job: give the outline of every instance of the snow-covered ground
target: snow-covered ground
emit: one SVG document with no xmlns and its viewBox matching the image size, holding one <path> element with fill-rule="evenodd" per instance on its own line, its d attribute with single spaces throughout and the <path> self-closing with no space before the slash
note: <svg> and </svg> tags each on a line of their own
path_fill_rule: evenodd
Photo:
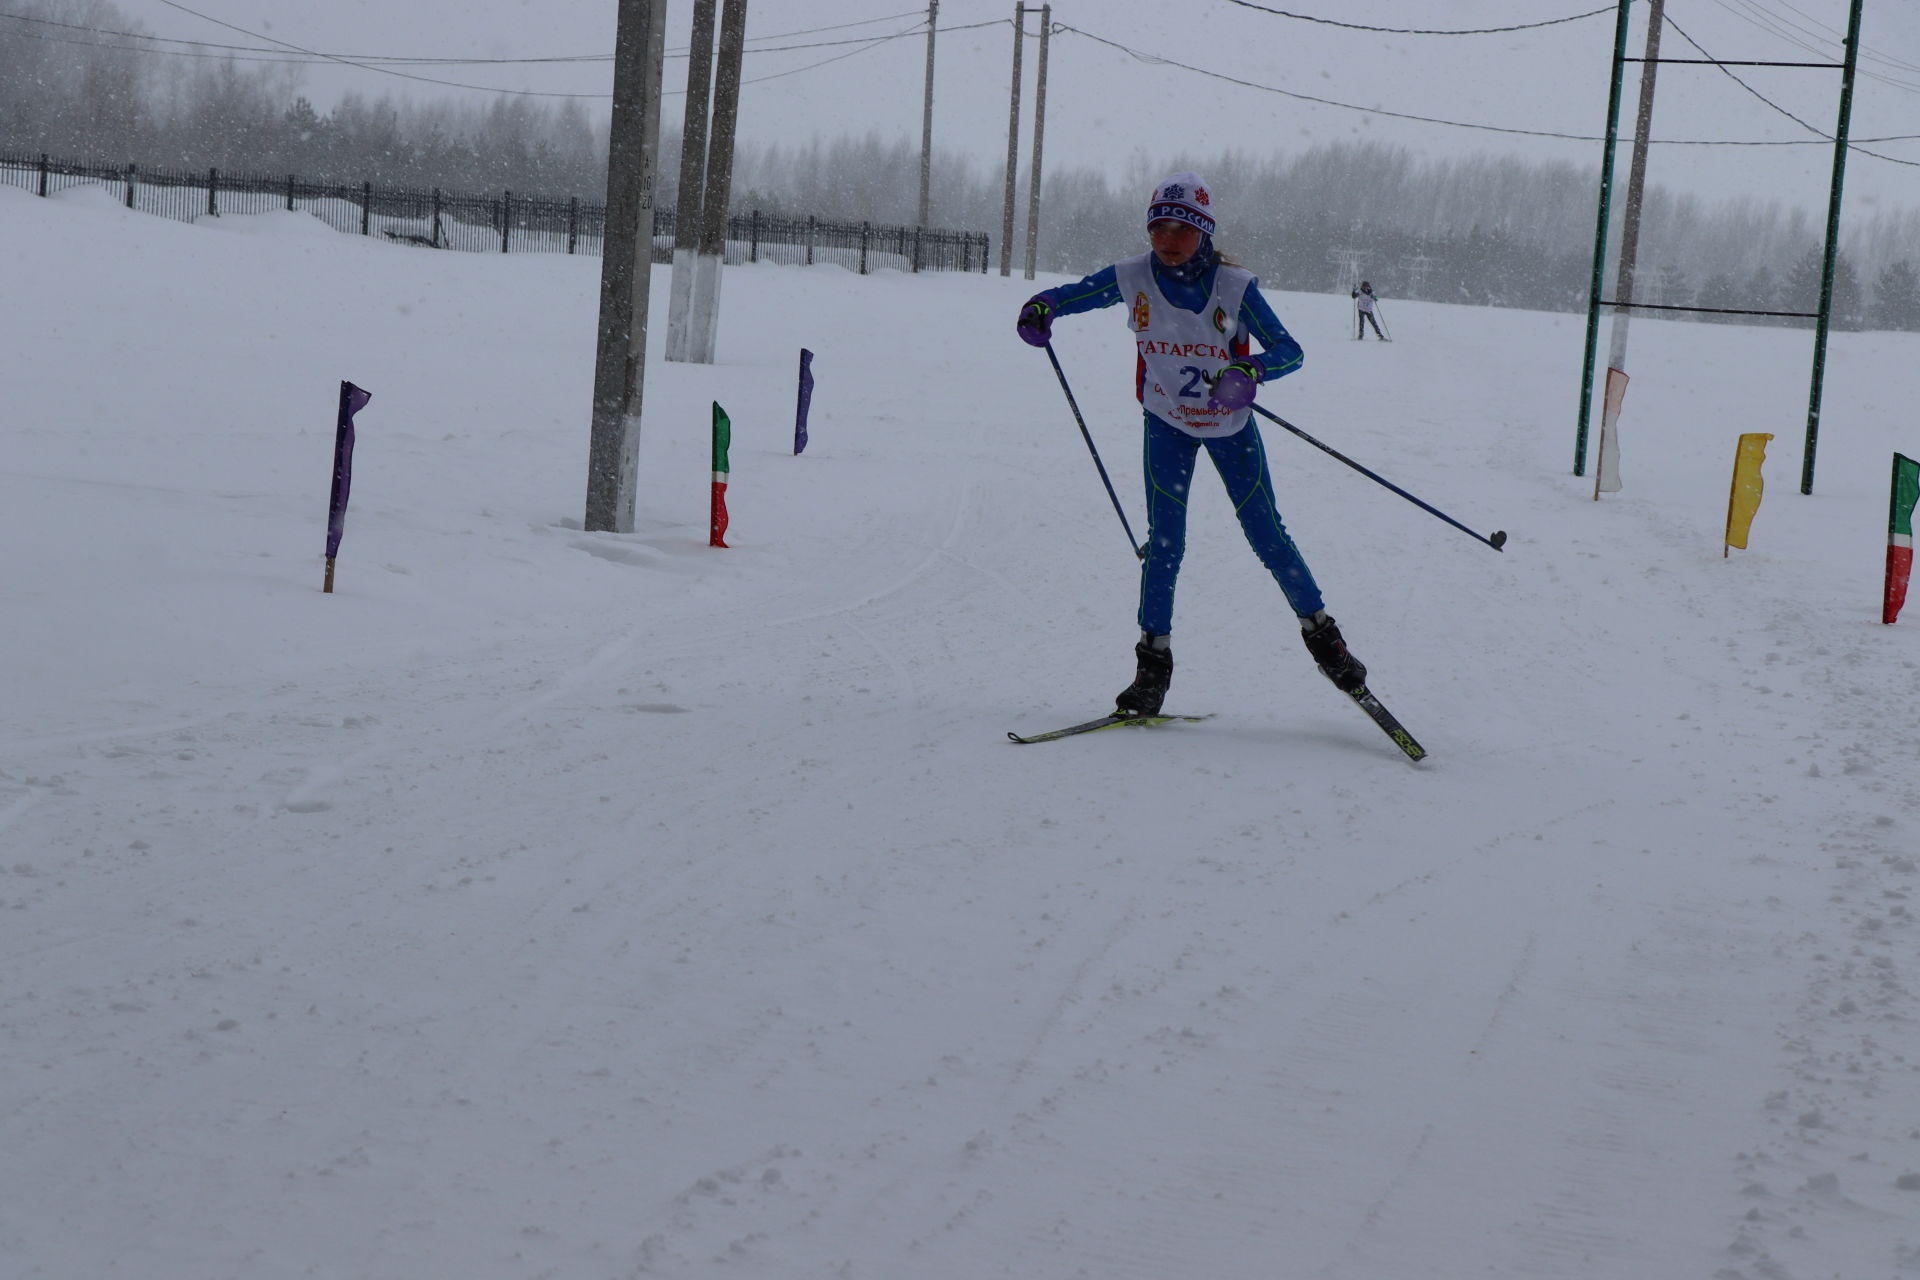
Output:
<svg viewBox="0 0 1920 1280">
<path fill-rule="evenodd" d="M 1920 336 L 1835 334 L 1815 495 L 1798 494 L 1809 333 L 1637 322 L 1619 495 L 1570 475 L 1582 318 L 1385 300 L 1395 344 L 1352 343 L 1344 296 L 1275 294 L 1309 361 L 1261 402 L 1477 529 L 1512 535 L 1498 555 L 1274 427 L 1266 430 L 1282 510 L 1379 693 L 1433 752 L 1415 767 L 1318 676 L 1212 480 L 1200 481 L 1176 622 L 1173 708 L 1216 720 L 1021 748 L 1004 737 L 1099 714 L 1131 674 L 1135 564 L 1046 360 L 1012 335 L 1020 278 L 730 267 L 715 366 L 649 365 L 637 533 L 582 533 L 597 260 L 436 253 L 345 236 L 288 213 L 179 225 L 126 212 L 103 193 L 0 194 L 4 305 L 0 597 L 0 1275 L 24 1278 L 823 1278 L 1893 1280 L 1920 1272 L 1919 619 L 1878 623 L 1890 452 L 1920 453 Z M 1062 322 L 1056 345 L 1137 530 L 1137 428 L 1125 331 L 1110 313 Z M 319 592 L 337 383 L 369 388 L 336 594 Z M 1721 555 L 1736 436 L 1776 432 L 1750 550 Z M 733 417 L 730 550 L 706 546 L 709 400 Z M 790 452 L 800 347 L 817 352 L 812 445 Z"/>
</svg>

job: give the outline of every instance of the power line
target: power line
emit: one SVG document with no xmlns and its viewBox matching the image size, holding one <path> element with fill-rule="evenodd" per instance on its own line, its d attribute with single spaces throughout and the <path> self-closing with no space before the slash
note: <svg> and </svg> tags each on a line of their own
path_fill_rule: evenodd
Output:
<svg viewBox="0 0 1920 1280">
<path fill-rule="evenodd" d="M 772 34 L 765 36 L 748 36 L 747 41 L 790 38 L 796 36 L 818 34 L 910 18 L 916 18 L 920 16 L 916 9 L 890 15 L 819 27 Z M 687 50 L 670 48 L 666 51 L 671 54 L 688 52 Z"/>
<path fill-rule="evenodd" d="M 1502 27 L 1475 29 L 1408 29 L 1363 25 L 1270 8 L 1247 0 L 1227 0 L 1232 4 L 1276 16 L 1346 29 L 1376 33 L 1445 36 L 1499 34 L 1540 28 L 1578 21 L 1616 10 L 1612 5 L 1583 13 L 1547 20 Z"/>
<path fill-rule="evenodd" d="M 1273 8 L 1243 0 L 1226 0 L 1237 6 L 1276 16 L 1361 32 L 1414 35 L 1477 35 L 1510 33 L 1570 23 L 1616 11 L 1613 6 L 1558 18 L 1500 27 L 1469 29 L 1427 29 L 1382 27 L 1346 22 Z M 1729 0 L 1714 0 L 1735 16 L 1809 52 L 1828 57 L 1828 52 L 1788 32 L 1797 31 L 1814 40 L 1824 39 L 1820 33 L 1769 13 L 1754 0 L 1736 0 L 1754 11 L 1752 15 L 1733 8 Z M 1863 60 L 1879 62 L 1906 70 L 1920 71 L 1920 66 L 1876 54 L 1863 47 L 1859 54 Z M 1908 91 L 1920 92 L 1920 86 L 1871 71 L 1861 71 L 1860 74 Z M 1812 22 L 1818 21 L 1783 0 L 1785 7 Z M 1825 39 L 1830 44 L 1840 40 L 1836 35 Z"/>
<path fill-rule="evenodd" d="M 1054 29 L 1076 35 L 1121 51 L 1141 62 L 1169 66 L 1250 89 L 1350 111 L 1448 127 L 1506 134 L 1585 142 L 1603 141 L 1599 136 L 1437 118 L 1350 103 L 1314 96 L 1234 77 L 1133 48 L 1064 24 L 1056 24 Z M 1651 139 L 1651 145 L 1773 147 L 1818 145 L 1820 140 Z M 1884 156 L 1850 144 L 1850 148 L 1872 157 L 1899 164 L 1915 163 Z M 1901 135 L 1861 140 L 1868 142 L 1910 141 L 1920 135 Z M 1826 142 L 1833 142 L 1831 135 L 1819 135 Z M 1818 130 L 1797 121 L 1818 134 Z"/>
<path fill-rule="evenodd" d="M 299 57 L 274 59 L 291 63 L 322 62 L 337 58 L 349 58 L 358 61 L 405 65 L 542 65 L 546 64 L 612 62 L 612 53 L 511 58 L 462 58 L 400 55 L 303 53 Z M 2 11 L 0 17 L 24 23 L 160 44 L 184 45 L 197 49 L 280 54 L 285 51 L 257 45 L 238 45 L 153 35 L 143 32 L 117 30 Z M 916 10 L 892 15 L 748 38 L 754 42 L 836 31 L 920 16 Z M 861 43 L 871 36 L 838 42 L 824 42 L 746 50 L 746 52 L 775 52 L 832 45 Z M 150 52 L 202 56 L 183 50 L 146 50 Z M 687 56 L 686 48 L 664 50 L 667 56 Z M 1010 25 L 1003 20 L 996 23 L 980 23 L 973 26 Z M 93 47 L 128 48 L 136 46 L 97 45 Z M 919 34 L 919 27 L 901 34 Z M 944 29 L 963 30 L 971 28 L 958 27 Z"/>
<path fill-rule="evenodd" d="M 1844 32 L 1840 29 L 1828 26 L 1787 0 L 1779 1 L 1788 10 L 1800 16 L 1813 26 L 1827 32 L 1824 36 L 1806 27 L 1800 27 L 1784 19 L 1775 19 L 1804 32 L 1816 39 L 1824 39 L 1827 43 L 1845 46 Z M 1878 62 L 1904 70 L 1920 72 L 1920 64 L 1877 53 L 1862 41 L 1858 56 L 1860 60 Z M 1760 13 L 1768 13 L 1756 0 L 1741 0 L 1744 4 Z M 1895 80 L 1888 83 L 1903 83 Z"/>
<path fill-rule="evenodd" d="M 1819 32 L 1778 17 L 1752 0 L 1713 0 L 1716 4 L 1740 20 L 1784 42 L 1830 60 L 1841 57 L 1829 47 L 1844 42 L 1837 36 L 1824 36 Z M 1902 70 L 1920 72 L 1920 65 L 1877 53 L 1863 45 L 1859 53 L 1859 61 L 1877 63 Z M 1909 92 L 1920 92 L 1920 85 L 1863 67 L 1857 74 Z"/>
<path fill-rule="evenodd" d="M 219 20 L 173 0 L 159 2 L 213 24 L 277 45 L 278 49 L 187 40 L 85 26 L 0 11 L 0 17 L 90 34 L 185 46 L 189 49 L 140 49 L 145 52 L 194 57 L 231 56 L 235 53 L 273 54 L 267 58 L 234 58 L 285 63 L 331 63 L 435 85 L 513 96 L 606 100 L 610 94 L 520 90 L 455 81 L 397 71 L 395 66 L 483 66 L 538 65 L 611 61 L 611 54 L 499 59 L 464 59 L 365 54 L 336 54 L 308 49 Z M 1056 23 L 1052 30 L 1081 36 L 1146 63 L 1168 66 L 1254 90 L 1343 110 L 1452 128 L 1580 142 L 1600 141 L 1597 136 L 1432 117 L 1338 101 L 1234 77 L 1133 48 L 1069 25 Z M 846 53 L 742 82 L 750 85 L 806 73 L 898 40 L 925 34 L 926 22 L 916 10 L 900 14 L 756 37 L 762 41 L 825 33 L 909 18 L 921 19 L 910 28 L 878 36 L 757 48 L 746 52 L 767 53 L 853 45 Z M 1734 74 L 1668 17 L 1667 24 L 1750 94 L 1816 136 L 1803 140 L 1655 139 L 1656 144 L 1674 146 L 1801 146 L 1833 141 L 1833 137 L 1778 105 Z M 1269 8 L 1243 0 L 1228 2 L 1287 18 L 1376 33 L 1458 35 L 1516 31 L 1569 23 L 1613 11 L 1612 7 L 1514 27 L 1461 30 L 1432 30 L 1368 27 Z M 1007 19 L 939 27 L 942 33 L 1011 25 Z M 1918 168 L 1920 164 L 1869 151 L 1854 143 L 1850 148 L 1873 158 Z M 1858 140 L 1873 143 L 1912 141 L 1920 135 L 1899 135 Z M 139 49 L 131 45 L 103 45 L 88 41 L 55 41 L 110 48 Z"/>
<path fill-rule="evenodd" d="M 1753 96 L 1772 109 L 1828 143 L 1836 142 L 1836 138 L 1796 115 L 1761 93 L 1728 68 L 1715 60 L 1716 68 Z M 1714 56 L 1682 28 L 1668 14 L 1664 21 L 1691 46 L 1709 60 L 1714 60 Z M 1920 168 L 1920 162 L 1905 160 L 1870 151 L 1850 142 L 1848 150 L 1891 163 Z M 1905 139 L 1873 139 L 1872 141 L 1888 141 Z"/>
<path fill-rule="evenodd" d="M 913 30 L 873 39 L 859 48 L 790 70 L 742 80 L 741 85 L 755 84 L 785 77 L 816 69 L 860 54 L 896 39 L 921 34 L 922 30 Z M 684 96 L 685 90 L 667 92 L 664 96 Z M 747 50 L 746 52 L 767 52 L 770 50 Z"/>
<path fill-rule="evenodd" d="M 1750 0 L 1743 0 L 1744 6 L 1759 16 L 1762 21 L 1776 25 L 1823 44 L 1845 46 L 1844 32 L 1839 29 L 1824 26 L 1790 4 L 1785 7 L 1813 25 L 1808 25 L 1785 18 Z"/>
<path fill-rule="evenodd" d="M 1832 44 L 1836 41 L 1794 25 L 1752 5 L 1736 6 L 1728 0 L 1714 0 L 1718 5 L 1746 23 L 1796 47 L 1824 56 L 1831 56 L 1831 51 L 1821 46 Z"/>
<path fill-rule="evenodd" d="M 1141 62 L 1169 66 L 1236 85 L 1293 99 L 1352 111 L 1420 122 L 1506 134 L 1514 134 L 1577 141 L 1598 141 L 1593 136 L 1483 124 L 1422 116 L 1338 101 L 1291 91 L 1234 77 L 1133 48 L 1066 24 L 1055 24 L 1054 30 L 1084 37 L 1094 42 L 1120 51 Z"/>
<path fill-rule="evenodd" d="M 1722 73 L 1751 95 L 1767 106 L 1810 132 L 1826 137 L 1827 142 L 1833 140 L 1830 136 L 1822 135 L 1819 129 L 1759 92 L 1726 66 L 1718 63 L 1713 54 L 1695 40 L 1668 15 L 1664 22 Z"/>
<path fill-rule="evenodd" d="M 161 4 L 218 26 L 316 59 L 409 80 L 443 86 L 534 97 L 583 98 L 608 98 L 610 94 L 588 94 L 499 89 L 494 87 L 457 82 L 416 75 L 360 59 L 325 53 L 309 49 L 231 24 L 192 9 L 174 0 L 158 0 Z"/>
<path fill-rule="evenodd" d="M 308 49 L 216 19 L 171 0 L 159 0 L 163 4 L 228 29 L 278 45 L 279 49 L 179 39 L 86 26 L 1 12 L 0 17 L 97 35 L 157 43 L 187 45 L 184 49 L 144 48 L 140 46 L 40 37 L 58 43 L 199 58 L 215 57 L 289 65 L 333 64 L 346 66 L 430 84 L 513 96 L 606 100 L 611 94 L 524 90 L 462 82 L 398 71 L 395 66 L 491 66 L 610 62 L 612 54 L 506 59 L 419 58 L 394 55 L 338 54 Z M 859 46 L 844 54 L 742 82 L 758 83 L 810 71 L 895 40 L 923 34 L 925 23 L 923 18 L 912 28 L 882 36 L 748 49 L 747 53 L 768 53 L 850 45 Z M 782 39 L 919 16 L 914 11 L 888 16 L 755 38 L 761 40 Z M 1006 24 L 1006 19 L 945 29 L 960 30 Z M 260 54 L 272 56 L 250 57 L 236 54 Z M 672 51 L 674 56 L 685 56 L 684 51 Z"/>
<path fill-rule="evenodd" d="M 159 56 L 292 66 L 325 65 L 335 60 L 329 56 L 310 57 L 254 47 L 182 40 L 174 42 L 192 47 L 177 49 L 165 49 L 101 40 L 82 39 L 25 32 L 23 37 L 43 42 L 136 53 L 145 56 Z M 432 59 L 375 55 L 351 55 L 356 62 L 405 65 L 451 66 L 505 63 L 574 63 L 608 61 L 605 57 L 594 55 L 537 59 Z M 131 39 L 156 40 L 160 37 L 76 27 L 78 31 L 112 37 L 124 35 Z M 511 93 L 516 91 L 503 89 L 496 92 Z M 72 24 L 49 23 L 58 27 Z"/>
<path fill-rule="evenodd" d="M 258 46 L 245 46 L 220 44 L 153 36 L 145 33 L 121 31 L 65 22 L 15 13 L 0 11 L 0 17 L 23 23 L 60 28 L 89 34 L 110 36 L 164 43 L 189 45 L 199 48 L 244 51 L 261 51 Z M 99 46 L 115 48 L 130 48 L 134 46 Z M 170 50 L 153 50 L 152 52 L 185 52 Z"/>
</svg>

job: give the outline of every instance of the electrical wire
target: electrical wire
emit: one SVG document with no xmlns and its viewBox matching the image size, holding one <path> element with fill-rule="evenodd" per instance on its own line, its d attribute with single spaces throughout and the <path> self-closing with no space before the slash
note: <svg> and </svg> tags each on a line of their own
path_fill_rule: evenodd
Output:
<svg viewBox="0 0 1920 1280">
<path fill-rule="evenodd" d="M 1133 48 L 1066 24 L 1056 23 L 1050 30 L 1083 37 L 1095 43 L 1115 49 L 1143 63 L 1169 66 L 1236 85 L 1297 100 L 1359 112 L 1419 122 L 1500 133 L 1542 137 L 1575 141 L 1596 141 L 1594 137 L 1559 132 L 1480 124 L 1429 117 L 1358 105 L 1291 91 L 1234 77 Z"/>
<path fill-rule="evenodd" d="M 757 84 L 798 74 L 853 57 L 896 39 L 919 34 L 917 30 L 876 38 L 859 48 L 790 70 L 741 80 L 741 85 Z M 664 91 L 662 97 L 684 96 L 686 90 Z"/>
<path fill-rule="evenodd" d="M 168 44 L 188 45 L 191 49 L 148 49 L 142 51 L 194 57 L 230 56 L 238 52 L 272 54 L 276 57 L 233 59 L 294 63 L 332 63 L 437 85 L 514 96 L 606 100 L 609 93 L 573 93 L 507 89 L 410 74 L 394 66 L 533 65 L 611 61 L 611 54 L 511 59 L 458 59 L 408 58 L 391 55 L 342 55 L 307 49 L 203 14 L 175 0 L 158 0 L 162 4 L 227 29 L 277 45 L 279 49 L 186 40 L 84 26 L 0 11 L 0 17 L 86 33 Z M 1596 136 L 1432 117 L 1328 99 L 1242 79 L 1136 49 L 1065 23 L 1054 23 L 1049 31 L 1080 36 L 1147 64 L 1164 65 L 1246 88 L 1338 109 L 1453 128 L 1581 142 L 1600 141 Z M 1834 137 L 1775 103 L 1732 72 L 1667 16 L 1666 24 L 1743 89 L 1815 136 L 1804 140 L 1653 139 L 1655 146 L 1801 146 L 1833 141 Z M 784 78 L 838 62 L 896 40 L 925 34 L 924 18 L 911 28 L 878 36 L 749 49 L 743 52 L 764 53 L 854 45 L 849 51 L 799 67 L 741 81 L 744 85 Z M 1367 27 L 1278 10 L 1240 0 L 1229 2 L 1280 16 L 1358 30 L 1402 34 L 1486 34 L 1562 24 L 1610 12 L 1609 8 L 1516 27 L 1463 30 L 1426 30 Z M 885 17 L 786 32 L 752 39 L 786 39 L 919 16 L 916 10 Z M 1920 135 L 1897 135 L 1851 141 L 1850 149 L 1890 163 L 1920 167 L 1920 163 L 1868 151 L 1858 144 L 1917 140 Z M 940 32 L 958 32 L 1011 24 L 1008 19 L 936 28 Z M 139 49 L 131 45 L 99 45 L 95 42 L 54 40 L 98 47 Z M 1824 54 L 1822 50 L 1802 43 L 1800 47 Z M 663 96 L 681 96 L 681 91 L 667 91 Z"/>
<path fill-rule="evenodd" d="M 1844 55 L 1830 47 L 1836 44 L 1844 46 L 1844 40 L 1838 36 L 1828 37 L 1780 18 L 1761 7 L 1753 0 L 1713 0 L 1716 4 L 1738 19 L 1784 42 L 1829 61 L 1837 61 Z M 1863 44 L 1858 57 L 1860 63 L 1875 63 L 1907 71 L 1920 72 L 1920 65 L 1876 53 Z M 1920 84 L 1864 67 L 1858 67 L 1856 74 L 1908 92 L 1920 93 Z"/>
<path fill-rule="evenodd" d="M 1603 141 L 1599 136 L 1504 126 L 1424 116 L 1332 100 L 1233 77 L 1139 50 L 1064 24 L 1055 24 L 1053 30 L 1074 34 L 1118 50 L 1143 63 L 1165 65 L 1251 89 L 1311 103 L 1368 114 L 1463 129 L 1582 142 Z M 1651 145 L 1700 146 L 1795 147 L 1834 141 L 1831 137 L 1794 117 L 1796 121 L 1819 136 L 1813 140 L 1651 139 Z M 1906 165 L 1915 163 L 1867 151 L 1850 141 L 1850 149 L 1892 163 Z M 1859 140 L 1874 143 L 1913 140 L 1920 135 L 1902 135 Z"/>
<path fill-rule="evenodd" d="M 330 54 L 305 48 L 267 35 L 249 30 L 199 12 L 175 0 L 158 0 L 161 4 L 218 26 L 322 61 L 361 69 L 413 81 L 443 86 L 530 97 L 546 97 L 572 99 L 601 98 L 609 95 L 502 89 L 417 75 L 361 59 Z"/>
<path fill-rule="evenodd" d="M 506 66 L 612 62 L 611 53 L 510 58 L 461 58 L 393 55 L 301 53 L 298 57 L 238 60 L 281 61 L 293 64 L 324 62 L 337 58 L 391 65 L 445 66 Z M 142 32 L 116 30 L 2 11 L 0 18 L 85 33 L 163 44 L 185 45 L 197 50 L 283 54 L 287 52 L 258 45 L 240 45 L 158 36 Z M 882 17 L 746 38 L 748 43 L 817 34 L 919 16 L 915 10 Z M 746 49 L 748 54 L 861 43 L 873 37 L 863 37 L 845 41 Z M 687 47 L 667 48 L 663 55 L 670 57 L 687 56 Z M 147 50 L 149 52 L 206 56 L 182 50 Z M 95 47 L 133 48 L 137 46 L 106 45 L 87 41 Z M 917 34 L 925 27 L 923 22 L 913 30 L 901 34 Z M 940 30 L 966 30 L 965 26 Z M 1000 23 L 981 23 L 974 26 L 996 25 Z"/>
<path fill-rule="evenodd" d="M 1838 42 L 1783 21 L 1774 15 L 1751 5 L 1737 5 L 1729 0 L 1715 0 L 1716 4 L 1744 22 L 1802 50 L 1833 60 L 1839 57 L 1829 46 Z"/>
<path fill-rule="evenodd" d="M 1276 16 L 1347 29 L 1374 33 L 1446 36 L 1500 34 L 1546 27 L 1582 20 L 1606 13 L 1615 12 L 1615 6 L 1610 5 L 1583 13 L 1547 20 L 1501 27 L 1477 29 L 1410 29 L 1363 25 L 1271 8 L 1245 0 L 1227 0 L 1231 4 Z"/>
<path fill-rule="evenodd" d="M 342 65 L 429 84 L 512 96 L 596 100 L 609 100 L 610 92 L 589 93 L 523 90 L 463 82 L 398 71 L 395 66 L 474 66 L 612 62 L 612 54 L 518 59 L 448 59 L 410 58 L 388 55 L 344 55 L 309 49 L 214 18 L 171 0 L 158 2 L 214 24 L 275 45 L 280 49 L 185 40 L 85 26 L 1 12 L 0 17 L 86 33 L 159 43 L 187 45 L 186 49 L 157 49 L 92 41 L 39 37 L 50 42 L 201 58 L 218 57 L 224 59 L 292 65 Z M 785 71 L 742 80 L 743 86 L 785 77 L 821 67 L 896 40 L 925 33 L 924 18 L 914 28 L 877 37 L 742 49 L 744 53 L 768 53 L 856 44 L 849 52 Z M 754 40 L 780 39 L 918 16 L 915 10 L 893 16 L 760 37 Z M 982 26 L 999 25 L 1003 20 L 940 29 L 967 30 Z M 667 97 L 683 95 L 684 89 L 663 92 Z M 235 54 L 272 55 L 252 57 Z"/>
<path fill-rule="evenodd" d="M 160 2 L 249 36 L 283 45 L 282 49 L 187 40 L 112 30 L 0 12 L 0 17 L 92 34 L 192 47 L 183 49 L 156 49 L 98 41 L 35 37 L 49 42 L 197 58 L 219 58 L 240 62 L 262 62 L 281 65 L 345 65 L 437 85 L 508 95 L 598 100 L 610 99 L 610 93 L 574 93 L 521 90 L 473 84 L 399 72 L 395 66 L 493 66 L 604 63 L 613 61 L 611 54 L 499 59 L 426 58 L 391 55 L 334 54 L 306 49 L 214 19 L 169 0 Z M 742 80 L 743 86 L 783 78 L 823 67 L 895 40 L 924 35 L 927 25 L 922 17 L 912 28 L 880 36 L 743 49 L 745 55 L 855 45 L 849 52 L 780 72 Z M 750 38 L 751 42 L 773 40 L 919 17 L 917 10 L 886 17 Z M 960 32 L 1012 23 L 1008 19 L 939 27 L 938 32 Z M 667 50 L 665 56 L 687 57 L 686 50 Z M 668 90 L 662 96 L 680 96 L 685 90 Z"/>
<path fill-rule="evenodd" d="M 1716 68 L 1747 92 L 1772 109 L 1828 143 L 1837 142 L 1837 137 L 1802 119 L 1755 89 L 1729 68 L 1719 64 L 1712 54 L 1675 22 L 1670 15 L 1663 15 L 1667 26 L 1671 28 L 1704 57 L 1715 62 Z M 1906 160 L 1867 150 L 1849 140 L 1848 149 L 1890 163 L 1920 168 L 1920 162 Z M 1886 138 L 1871 141 L 1891 141 L 1908 139 Z"/>
</svg>

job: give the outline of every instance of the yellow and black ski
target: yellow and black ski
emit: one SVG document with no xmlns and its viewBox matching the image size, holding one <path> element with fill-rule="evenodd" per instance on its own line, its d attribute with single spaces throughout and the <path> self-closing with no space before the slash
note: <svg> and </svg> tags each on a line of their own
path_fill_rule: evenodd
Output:
<svg viewBox="0 0 1920 1280">
<path fill-rule="evenodd" d="M 1196 722 L 1211 718 L 1212 712 L 1205 715 L 1163 715 L 1141 716 L 1113 714 L 1080 724 L 1027 736 L 1008 732 L 1009 741 L 1022 744 L 1044 742 L 1117 727 L 1153 727 L 1175 722 Z"/>
<path fill-rule="evenodd" d="M 1350 691 L 1344 691 L 1389 737 L 1412 761 L 1419 761 L 1428 754 L 1422 746 L 1378 700 L 1363 686 Z"/>
</svg>

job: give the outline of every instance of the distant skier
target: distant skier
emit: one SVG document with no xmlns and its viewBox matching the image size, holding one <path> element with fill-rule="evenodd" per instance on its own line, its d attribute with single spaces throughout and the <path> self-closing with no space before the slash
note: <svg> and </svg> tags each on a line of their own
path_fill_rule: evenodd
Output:
<svg viewBox="0 0 1920 1280">
<path fill-rule="evenodd" d="M 1364 340 L 1366 328 L 1371 323 L 1377 338 L 1385 340 L 1375 313 L 1376 300 L 1369 282 L 1362 281 L 1357 289 L 1351 292 L 1356 305 L 1357 327 L 1356 340 Z"/>
<path fill-rule="evenodd" d="M 1198 175 L 1188 172 L 1171 175 L 1153 191 L 1144 219 L 1153 251 L 1112 264 L 1076 283 L 1037 294 L 1021 308 L 1016 330 L 1032 346 L 1048 346 L 1053 318 L 1124 303 L 1137 350 L 1136 394 L 1144 408 L 1144 476 L 1149 526 L 1140 579 L 1136 678 L 1116 699 L 1116 715 L 1147 716 L 1159 713 L 1173 673 L 1170 634 L 1176 582 L 1185 547 L 1189 488 L 1198 454 L 1204 447 L 1221 477 L 1244 533 L 1299 618 L 1305 644 L 1324 674 L 1344 692 L 1363 687 L 1367 669 L 1350 653 L 1310 571 L 1280 521 L 1261 437 L 1248 411 L 1258 383 L 1293 372 L 1302 365 L 1303 351 L 1274 314 L 1251 273 L 1221 255 L 1211 240 L 1217 226 L 1211 189 Z M 1252 356 L 1248 335 L 1259 338 L 1264 352 Z"/>
</svg>

